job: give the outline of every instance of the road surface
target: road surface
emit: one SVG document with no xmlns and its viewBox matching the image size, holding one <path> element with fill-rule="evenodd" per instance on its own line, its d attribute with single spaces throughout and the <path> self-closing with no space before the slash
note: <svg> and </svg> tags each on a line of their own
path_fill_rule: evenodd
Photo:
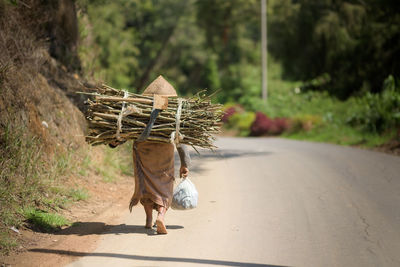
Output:
<svg viewBox="0 0 400 267">
<path fill-rule="evenodd" d="M 121 215 L 120 223 L 104 234 L 97 249 L 92 253 L 73 253 L 84 256 L 68 266 L 267 266 L 400 266 L 400 158 L 380 153 L 345 147 L 272 138 L 221 138 L 216 142 L 220 148 L 215 153 L 203 151 L 199 157 L 193 151 L 191 176 L 199 192 L 199 208 L 189 211 L 168 211 L 166 219 L 169 235 L 156 235 L 153 230 L 143 229 L 145 216 L 141 206 L 137 206 L 131 215 L 127 212 Z"/>
</svg>

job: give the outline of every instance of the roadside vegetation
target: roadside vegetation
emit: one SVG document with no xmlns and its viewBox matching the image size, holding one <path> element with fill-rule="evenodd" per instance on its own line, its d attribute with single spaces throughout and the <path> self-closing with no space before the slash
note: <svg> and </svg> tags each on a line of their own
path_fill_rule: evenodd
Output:
<svg viewBox="0 0 400 267">
<path fill-rule="evenodd" d="M 88 200 L 90 195 L 87 189 L 79 186 L 78 180 L 91 179 L 91 175 L 99 175 L 104 182 L 117 182 L 120 175 L 132 175 L 133 171 L 130 159 L 130 146 L 126 145 L 113 150 L 108 148 L 97 151 L 99 158 L 92 159 L 94 154 L 91 150 L 65 151 L 61 150 L 55 153 L 55 157 L 48 156 L 38 138 L 27 133 L 22 129 L 15 129 L 8 127 L 5 132 L 0 134 L 0 216 L 2 220 L 0 224 L 0 245 L 2 253 L 6 253 L 18 245 L 18 236 L 13 231 L 17 230 L 24 226 L 38 231 L 53 232 L 73 223 L 62 216 L 62 212 L 75 202 Z"/>
<path fill-rule="evenodd" d="M 85 119 L 77 107 L 82 108 L 83 100 L 74 93 L 82 88 L 82 83 L 87 82 L 79 77 L 80 63 L 75 50 L 77 38 L 73 29 L 78 26 L 73 1 L 29 1 L 29 7 L 17 1 L 0 1 L 0 174 L 0 254 L 5 254 L 20 247 L 23 236 L 20 232 L 27 228 L 35 231 L 52 232 L 71 224 L 65 215 L 74 202 L 91 200 L 91 187 L 94 183 L 117 182 L 121 175 L 132 174 L 131 170 L 129 145 L 113 150 L 106 148 L 91 148 L 84 143 Z"/>
<path fill-rule="evenodd" d="M 367 93 L 363 96 L 350 97 L 346 100 L 341 100 L 334 97 L 325 92 L 305 90 L 301 82 L 289 82 L 281 79 L 280 66 L 271 61 L 269 65 L 270 74 L 269 79 L 270 88 L 268 100 L 265 104 L 260 98 L 246 99 L 241 101 L 224 104 L 225 113 L 223 120 L 226 131 L 237 136 L 280 136 L 294 139 L 333 143 L 344 145 L 355 145 L 365 147 L 373 147 L 378 146 L 398 137 L 398 128 L 400 124 L 400 84 L 391 75 L 382 83 L 383 88 L 382 92 L 377 94 Z"/>
<path fill-rule="evenodd" d="M 65 189 L 53 186 L 58 183 L 61 176 L 65 175 L 70 166 L 71 158 L 65 154 L 56 159 L 52 160 L 46 159 L 39 141 L 36 137 L 24 133 L 23 129 L 14 129 L 9 126 L 5 130 L 0 136 L 1 152 L 1 159 L 0 164 L 1 174 L 0 181 L 1 195 L 0 202 L 1 230 L 3 233 L 0 241 L 2 249 L 6 251 L 17 244 L 16 239 L 7 235 L 11 227 L 18 229 L 27 220 L 32 219 L 32 215 L 36 209 L 40 209 L 44 211 L 55 211 L 69 202 Z M 38 222 L 36 219 L 33 223 Z"/>
<path fill-rule="evenodd" d="M 122 175 L 126 175 L 130 176 L 133 175 L 132 152 L 132 144 L 133 143 L 129 142 L 125 144 L 117 147 L 113 149 L 108 147 L 104 147 L 103 152 L 103 159 L 101 160 L 101 164 L 97 164 L 93 165 L 95 173 L 101 176 L 103 181 L 110 183 L 117 182 L 118 177 Z"/>
<path fill-rule="evenodd" d="M 337 1 L 268 1 L 268 49 L 269 53 L 268 80 L 269 95 L 267 103 L 261 102 L 260 39 L 260 2 L 256 0 L 221 1 L 217 0 L 187 1 L 168 0 L 163 2 L 134 0 L 124 1 L 80 0 L 78 4 L 81 37 L 80 57 L 90 64 L 82 67 L 86 73 L 94 72 L 97 76 L 116 88 L 128 89 L 134 92 L 141 92 L 150 81 L 162 73 L 175 87 L 182 96 L 191 95 L 206 88 L 210 94 L 218 91 L 215 101 L 225 104 L 226 115 L 224 119 L 227 131 L 238 136 L 249 136 L 280 135 L 288 138 L 373 147 L 399 138 L 399 79 L 400 67 L 399 50 L 400 14 L 398 5 L 390 1 L 378 1 L 370 0 L 359 2 L 345 0 Z M 173 10 L 180 10 L 179 15 Z"/>
</svg>

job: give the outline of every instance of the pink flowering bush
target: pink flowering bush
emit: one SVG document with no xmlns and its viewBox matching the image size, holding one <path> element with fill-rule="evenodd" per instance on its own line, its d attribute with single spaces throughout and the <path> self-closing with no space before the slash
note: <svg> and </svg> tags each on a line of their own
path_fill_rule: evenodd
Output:
<svg viewBox="0 0 400 267">
<path fill-rule="evenodd" d="M 268 133 L 272 135 L 279 135 L 283 133 L 284 132 L 289 129 L 289 123 L 288 119 L 284 118 L 275 118 L 273 121 L 273 125 L 269 132 Z"/>
<path fill-rule="evenodd" d="M 258 136 L 267 135 L 269 131 L 273 125 L 273 121 L 264 114 L 261 112 L 256 112 L 256 116 L 255 119 L 250 128 L 250 135 L 253 136 Z"/>
<path fill-rule="evenodd" d="M 231 119 L 233 115 L 245 112 L 245 110 L 242 106 L 238 104 L 233 104 L 235 105 L 229 105 L 225 107 L 224 114 L 222 117 L 222 122 L 227 123 L 228 123 L 230 119 Z"/>
<path fill-rule="evenodd" d="M 221 120 L 224 124 L 224 128 L 230 131 L 236 131 L 234 135 L 245 136 L 258 136 L 275 135 L 279 135 L 286 131 L 289 131 L 291 127 L 291 121 L 287 118 L 278 118 L 272 119 L 260 111 L 255 113 L 250 111 L 246 111 L 241 105 L 235 104 L 233 105 L 227 105 L 223 116 Z"/>
<path fill-rule="evenodd" d="M 250 135 L 253 136 L 274 135 L 279 135 L 281 134 L 289 128 L 289 124 L 287 119 L 285 118 L 279 118 L 273 119 L 269 118 L 264 114 L 260 112 L 256 112 L 256 117 L 250 128 Z"/>
<path fill-rule="evenodd" d="M 227 108 L 224 113 L 224 114 L 221 119 L 222 121 L 222 122 L 226 123 L 228 122 L 230 117 L 232 116 L 237 112 L 235 107 L 233 106 L 228 108 Z"/>
</svg>

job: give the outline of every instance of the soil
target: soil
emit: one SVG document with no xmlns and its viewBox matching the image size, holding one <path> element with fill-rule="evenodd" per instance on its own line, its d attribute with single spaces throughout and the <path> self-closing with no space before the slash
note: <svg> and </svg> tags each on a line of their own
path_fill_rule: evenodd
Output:
<svg viewBox="0 0 400 267">
<path fill-rule="evenodd" d="M 391 140 L 385 144 L 382 145 L 374 148 L 373 150 L 390 154 L 398 156 L 400 156 L 400 133 L 397 138 L 392 140 Z"/>
<path fill-rule="evenodd" d="M 0 260 L 0 266 L 62 266 L 76 260 L 77 256 L 69 255 L 58 255 L 34 252 L 34 249 L 57 249 L 67 251 L 76 250 L 84 252 L 90 252 L 94 249 L 101 234 L 108 230 L 122 212 L 127 211 L 130 197 L 133 192 L 134 184 L 133 177 L 127 176 L 121 176 L 113 183 L 105 183 L 100 176 L 93 174 L 84 180 L 80 179 L 73 179 L 68 183 L 72 183 L 88 190 L 90 196 L 88 200 L 76 202 L 60 213 L 74 224 L 54 233 L 44 233 L 25 228 L 26 229 L 19 229 L 20 234 L 15 233 L 20 241 L 20 246 L 18 250 Z"/>
</svg>

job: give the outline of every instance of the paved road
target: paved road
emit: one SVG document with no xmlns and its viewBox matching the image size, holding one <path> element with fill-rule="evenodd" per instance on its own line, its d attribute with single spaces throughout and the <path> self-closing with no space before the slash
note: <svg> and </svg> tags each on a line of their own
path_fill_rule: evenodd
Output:
<svg viewBox="0 0 400 267">
<path fill-rule="evenodd" d="M 400 158 L 380 153 L 330 145 L 293 141 L 272 138 L 250 139 L 220 138 L 216 144 L 221 148 L 215 153 L 202 151 L 202 156 L 193 156 L 192 176 L 200 195 L 199 208 L 189 211 L 171 211 L 167 212 L 168 235 L 160 236 L 142 228 L 145 213 L 137 206 L 132 214 L 126 213 L 121 215 L 120 223 L 102 237 L 98 247 L 93 253 L 75 253 L 75 255 L 87 255 L 69 266 L 304 266 L 400 266 Z"/>
</svg>

